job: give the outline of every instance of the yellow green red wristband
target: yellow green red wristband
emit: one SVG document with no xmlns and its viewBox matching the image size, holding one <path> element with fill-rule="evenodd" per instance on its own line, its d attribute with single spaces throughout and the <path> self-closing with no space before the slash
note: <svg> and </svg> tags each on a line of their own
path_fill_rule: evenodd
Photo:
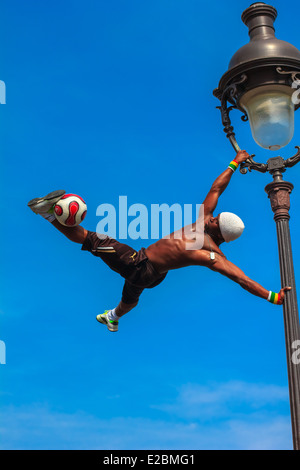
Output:
<svg viewBox="0 0 300 470">
<path fill-rule="evenodd" d="M 239 163 L 235 160 L 232 160 L 229 165 L 228 168 L 230 168 L 234 173 L 238 167 Z"/>
<path fill-rule="evenodd" d="M 276 292 L 269 291 L 269 295 L 267 300 L 272 303 L 275 304 L 279 304 L 280 300 L 280 294 L 278 293 L 274 293 Z"/>
</svg>

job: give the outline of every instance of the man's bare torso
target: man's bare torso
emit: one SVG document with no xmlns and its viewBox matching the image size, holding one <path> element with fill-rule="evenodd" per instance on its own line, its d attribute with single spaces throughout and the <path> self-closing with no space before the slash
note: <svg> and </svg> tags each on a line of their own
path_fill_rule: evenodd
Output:
<svg viewBox="0 0 300 470">
<path fill-rule="evenodd" d="M 193 236 L 196 230 L 196 223 L 194 223 L 157 241 L 146 249 L 146 254 L 157 270 L 162 273 L 174 269 L 195 265 L 211 267 L 215 264 L 219 257 L 224 257 L 224 255 L 220 249 L 208 234 L 204 234 L 201 240 L 201 246 L 199 249 L 195 249 L 195 242 Z M 211 251 L 215 254 L 213 259 L 211 259 Z"/>
</svg>

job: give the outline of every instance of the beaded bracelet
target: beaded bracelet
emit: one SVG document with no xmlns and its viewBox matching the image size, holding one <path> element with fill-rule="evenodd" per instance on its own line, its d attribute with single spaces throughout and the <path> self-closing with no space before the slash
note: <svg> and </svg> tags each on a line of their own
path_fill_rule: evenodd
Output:
<svg viewBox="0 0 300 470">
<path fill-rule="evenodd" d="M 280 294 L 278 293 L 274 293 L 276 292 L 269 291 L 269 295 L 267 300 L 272 303 L 275 304 L 279 304 L 280 300 Z"/>
<path fill-rule="evenodd" d="M 239 163 L 235 160 L 232 160 L 229 165 L 228 168 L 230 168 L 234 173 L 238 167 Z"/>
</svg>

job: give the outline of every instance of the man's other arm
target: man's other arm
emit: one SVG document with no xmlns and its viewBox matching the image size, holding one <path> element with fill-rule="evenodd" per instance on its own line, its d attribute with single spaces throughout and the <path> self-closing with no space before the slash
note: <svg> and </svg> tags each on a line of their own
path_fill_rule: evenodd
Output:
<svg viewBox="0 0 300 470">
<path fill-rule="evenodd" d="M 234 172 L 228 167 L 224 172 L 219 175 L 212 185 L 212 186 L 204 201 L 203 200 L 204 208 L 204 215 L 212 214 L 216 207 L 218 202 L 218 199 L 224 191 L 228 185 Z M 237 152 L 235 160 L 239 164 L 249 158 L 249 154 L 244 150 Z"/>
<path fill-rule="evenodd" d="M 269 295 L 270 291 L 266 289 L 258 283 L 247 276 L 245 274 L 242 270 L 232 263 L 225 258 L 219 257 L 214 264 L 214 265 L 209 268 L 224 275 L 240 285 L 244 289 L 252 294 L 267 300 Z M 285 287 L 280 290 L 280 299 L 278 304 L 282 304 L 284 300 L 285 292 L 292 289 L 291 287 Z"/>
</svg>

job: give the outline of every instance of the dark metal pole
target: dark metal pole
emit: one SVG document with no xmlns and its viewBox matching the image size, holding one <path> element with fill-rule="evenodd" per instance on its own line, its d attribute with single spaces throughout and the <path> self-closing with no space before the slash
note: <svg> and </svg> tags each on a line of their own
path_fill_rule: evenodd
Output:
<svg viewBox="0 0 300 470">
<path fill-rule="evenodd" d="M 300 51 L 290 44 L 275 37 L 274 22 L 277 16 L 277 12 L 275 8 L 262 2 L 254 2 L 242 13 L 242 20 L 249 29 L 250 42 L 241 47 L 231 58 L 228 69 L 222 76 L 218 87 L 212 92 L 221 102 L 220 108 L 224 130 L 236 152 L 240 149 L 235 137 L 235 133 L 229 117 L 230 110 L 237 109 L 243 113 L 242 120 L 246 121 L 249 117 L 243 104 L 243 97 L 250 91 L 263 86 L 268 90 L 269 85 L 292 87 L 300 73 Z M 280 157 L 270 158 L 267 164 L 255 162 L 252 154 L 240 167 L 241 174 L 254 170 L 264 173 L 268 171 L 273 175 L 274 181 L 266 186 L 266 191 L 270 199 L 276 223 L 282 287 L 291 286 L 293 290 L 287 291 L 283 307 L 290 400 L 293 440 L 295 450 L 300 450 L 300 331 L 299 320 L 291 244 L 289 225 L 290 194 L 293 188 L 291 183 L 283 181 L 282 174 L 287 167 L 293 166 L 300 161 L 300 147 L 297 154 L 286 160 Z M 294 110 L 300 109 L 300 103 L 296 102 Z"/>
<path fill-rule="evenodd" d="M 277 170 L 273 174 L 274 181 L 266 186 L 265 189 L 270 199 L 272 209 L 274 213 L 274 219 L 276 223 L 280 265 L 281 281 L 282 287 L 291 286 L 292 290 L 287 292 L 285 298 L 283 307 L 286 349 L 289 389 L 291 417 L 293 440 L 294 450 L 300 450 L 300 362 L 295 355 L 295 349 L 299 348 L 300 332 L 296 290 L 291 243 L 289 224 L 290 194 L 293 188 L 292 184 L 283 180 L 281 171 Z"/>
</svg>

